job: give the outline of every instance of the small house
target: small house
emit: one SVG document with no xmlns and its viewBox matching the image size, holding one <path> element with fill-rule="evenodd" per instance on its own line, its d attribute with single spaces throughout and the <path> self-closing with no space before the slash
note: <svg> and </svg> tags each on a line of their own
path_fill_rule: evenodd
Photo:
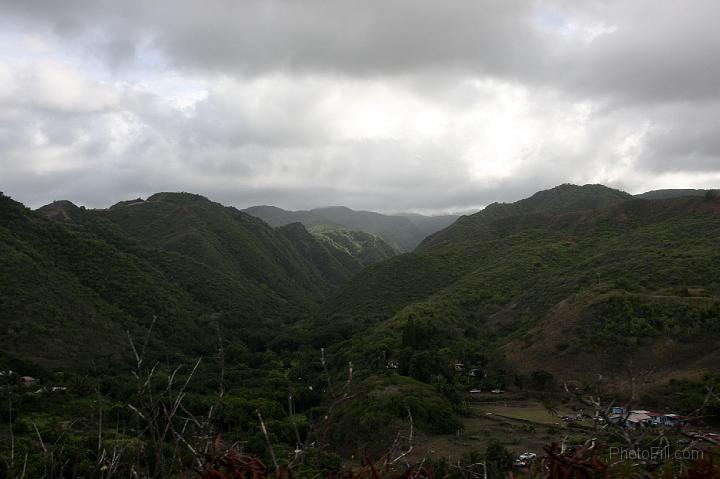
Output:
<svg viewBox="0 0 720 479">
<path fill-rule="evenodd" d="M 638 427 L 645 427 L 654 425 L 654 421 L 655 413 L 645 410 L 630 410 L 627 416 L 624 420 L 624 425 L 631 428 Z"/>
<path fill-rule="evenodd" d="M 665 426 L 670 427 L 680 426 L 686 423 L 688 419 L 683 416 L 675 414 L 663 414 L 661 420 L 661 424 Z"/>
</svg>

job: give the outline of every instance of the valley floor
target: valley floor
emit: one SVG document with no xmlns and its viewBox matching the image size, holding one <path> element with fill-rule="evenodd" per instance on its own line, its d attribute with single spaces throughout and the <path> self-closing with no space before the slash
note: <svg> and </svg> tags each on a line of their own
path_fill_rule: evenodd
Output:
<svg viewBox="0 0 720 479">
<path fill-rule="evenodd" d="M 491 443 L 500 442 L 515 456 L 527 451 L 542 455 L 544 447 L 555 441 L 559 441 L 571 431 L 563 421 L 546 410 L 541 403 L 532 401 L 515 399 L 499 400 L 495 397 L 491 401 L 473 402 L 469 405 L 469 414 L 462 418 L 462 430 L 453 435 L 418 435 L 416 446 L 409 458 L 410 462 L 421 461 L 424 457 L 445 458 L 449 460 L 458 459 L 477 451 L 484 451 Z M 558 411 L 559 416 L 577 414 L 569 408 L 563 408 Z"/>
</svg>

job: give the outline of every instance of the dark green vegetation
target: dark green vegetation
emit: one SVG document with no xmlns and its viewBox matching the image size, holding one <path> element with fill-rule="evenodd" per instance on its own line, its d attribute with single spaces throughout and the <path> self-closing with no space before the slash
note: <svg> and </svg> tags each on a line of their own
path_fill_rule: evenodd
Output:
<svg viewBox="0 0 720 479">
<path fill-rule="evenodd" d="M 147 327 L 153 315 L 160 319 L 157 326 L 170 351 L 194 351 L 199 330 L 209 322 L 220 324 L 224 330 L 247 336 L 249 347 L 261 351 L 274 335 L 274 327 L 311 315 L 319 299 L 363 266 L 346 251 L 315 240 L 301 225 L 275 230 L 254 217 L 189 194 L 157 194 L 145 201 L 119 204 L 107 210 L 85 210 L 66 202 L 53 203 L 34 214 L 6 197 L 2 197 L 2 299 L 0 312 L 8 327 L 3 332 L 6 347 L 2 353 L 12 358 L 31 359 L 41 364 L 82 364 L 100 352 L 111 356 L 128 347 L 124 330 Z M 45 219 L 40 214 L 59 219 L 62 223 Z"/>
<path fill-rule="evenodd" d="M 418 354 L 471 364 L 480 353 L 499 362 L 492 370 L 504 373 L 506 387 L 514 382 L 507 366 L 524 375 L 543 368 L 564 381 L 591 379 L 600 373 L 621 384 L 628 367 L 618 368 L 632 359 L 636 367 L 654 371 L 643 378 L 647 383 L 717 370 L 720 358 L 716 345 L 720 339 L 720 250 L 716 244 L 720 233 L 720 201 L 712 198 L 692 197 L 655 201 L 633 199 L 630 195 L 598 185 L 576 186 L 564 185 L 512 204 L 495 204 L 474 215 L 460 218 L 455 224 L 425 240 L 415 252 L 366 268 L 323 305 L 323 312 L 333 325 L 364 332 L 337 346 L 350 359 L 372 363 L 376 357 L 406 358 L 413 365 Z M 411 323 L 416 331 L 413 345 L 404 344 L 404 333 Z M 406 371 L 421 380 L 425 374 Z"/>
<path fill-rule="evenodd" d="M 19 454 L 29 453 L 31 473 L 37 475 L 47 462 L 36 439 L 35 425 L 44 439 L 65 452 L 57 459 L 77 466 L 73 474 L 94 475 L 98 457 L 84 458 L 99 447 L 93 441 L 101 417 L 119 429 L 104 436 L 111 444 L 123 443 L 136 456 L 147 438 L 135 430 L 132 404 L 142 403 L 144 396 L 137 391 L 131 337 L 139 350 L 147 335 L 143 364 L 157 364 L 148 386 L 156 397 L 177 366 L 176 381 L 185 381 L 196 358 L 204 357 L 183 399 L 187 411 L 201 418 L 218 399 L 219 387 L 225 391 L 215 409 L 213 428 L 224 433 L 226 440 L 244 440 L 247 451 L 268 454 L 256 415 L 261 412 L 271 432 L 271 440 L 281 452 L 295 447 L 297 433 L 308 437 L 310 424 L 323 414 L 332 396 L 328 375 L 320 363 L 320 347 L 329 344 L 323 330 L 309 330 L 306 321 L 316 315 L 320 302 L 361 267 L 397 253 L 375 235 L 324 228 L 311 235 L 299 222 L 274 229 L 257 218 L 188 193 L 160 193 L 145 200 L 124 201 L 106 210 L 87 210 L 62 200 L 33 212 L 4 196 L 0 197 L 0 315 L 2 319 L 0 369 L 40 379 L 24 387 L 17 374 L 2 376 L 4 392 L 10 393 L 12 416 Z M 416 408 L 429 419 L 421 424 L 437 426 L 437 417 L 450 417 L 448 412 L 422 403 L 443 404 L 441 397 L 431 390 Z M 143 458 L 144 467 L 162 476 L 159 459 Z M 288 417 L 288 393 L 293 395 L 294 420 Z"/>
<path fill-rule="evenodd" d="M 332 207 L 318 208 L 306 211 L 289 211 L 271 206 L 255 206 L 242 211 L 260 218 L 272 226 L 279 226 L 298 221 L 310 229 L 317 226 L 332 227 L 374 234 L 380 237 L 393 247 L 401 251 L 412 251 L 425 237 L 450 225 L 458 218 L 454 215 L 434 216 L 427 216 L 415 214 L 399 215 L 385 215 L 373 212 L 352 210 L 345 207 Z"/>
<path fill-rule="evenodd" d="M 429 236 L 411 253 L 397 255 L 376 229 L 387 220 L 368 215 L 369 233 L 351 229 L 340 213 L 316 223 L 279 209 L 275 228 L 250 215 L 191 194 L 161 193 L 147 199 L 123 202 L 105 210 L 88 210 L 60 201 L 33 212 L 4 196 L 0 197 L 0 313 L 3 345 L 0 366 L 42 379 L 28 388 L 9 378 L 18 450 L 31 454 L 33 467 L 40 467 L 35 425 L 43 437 L 59 440 L 68 459 L 88 475 L 96 462 L 97 431 L 101 417 L 115 428 L 104 437 L 137 452 L 153 442 L 135 428 L 136 415 L 130 406 L 143 404 L 143 389 L 158 396 L 177 366 L 176 382 L 183 383 L 198 357 L 203 357 L 182 398 L 189 413 L 200 418 L 213 406 L 212 432 L 222 432 L 224 442 L 243 441 L 247 450 L 270 458 L 257 413 L 263 416 L 278 457 L 286 463 L 298 441 L 316 444 L 312 451 L 324 465 L 361 453 L 379 455 L 411 421 L 419 438 L 454 435 L 473 412 L 467 407 L 467 389 L 509 389 L 518 394 L 554 395 L 566 383 L 624 398 L 639 391 L 649 407 L 662 391 L 656 406 L 684 412 L 702 407 L 704 388 L 715 383 L 720 366 L 720 200 L 712 194 L 646 201 L 600 185 L 564 185 L 512 204 L 494 204 Z M 138 367 L 128 337 L 140 347 L 153 324 L 144 352 L 143 372 L 157 364 L 153 379 L 138 387 Z M 157 456 L 142 456 L 141 461 L 150 471 L 160 467 Z M 507 459 L 496 446 L 486 453 L 504 465 Z M 51 392 L 35 393 L 43 385 Z M 198 429 L 196 437 L 211 437 Z"/>
<path fill-rule="evenodd" d="M 718 190 L 692 189 L 662 189 L 660 190 L 654 190 L 639 194 L 634 196 L 643 199 L 665 199 L 685 197 L 688 196 L 703 197 L 709 194 L 717 193 Z"/>
<path fill-rule="evenodd" d="M 345 252 L 350 256 L 355 259 L 363 266 L 367 266 L 385 260 L 400 253 L 376 235 L 357 230 L 349 230 L 323 225 L 311 227 L 310 232 L 323 243 L 328 245 L 331 250 L 339 250 Z"/>
</svg>

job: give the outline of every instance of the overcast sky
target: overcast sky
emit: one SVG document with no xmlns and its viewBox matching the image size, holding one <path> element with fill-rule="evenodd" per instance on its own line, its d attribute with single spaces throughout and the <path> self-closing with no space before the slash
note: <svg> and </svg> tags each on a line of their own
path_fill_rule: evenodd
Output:
<svg viewBox="0 0 720 479">
<path fill-rule="evenodd" d="M 602 183 L 635 193 L 657 188 L 720 187 L 720 3 L 715 1 L 601 0 L 514 1 L 446 0 L 121 0 L 0 0 L 0 190 L 33 208 L 60 198 L 97 208 L 160 191 L 192 191 L 240 207 L 266 203 L 293 209 L 342 204 L 359 210 L 436 212 L 468 210 L 496 201 L 512 201 L 560 183 Z"/>
</svg>

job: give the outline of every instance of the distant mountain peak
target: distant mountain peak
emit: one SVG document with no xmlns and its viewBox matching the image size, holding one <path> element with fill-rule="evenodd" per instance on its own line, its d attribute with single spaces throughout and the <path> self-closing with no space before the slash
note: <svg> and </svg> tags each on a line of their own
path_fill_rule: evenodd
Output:
<svg viewBox="0 0 720 479">
<path fill-rule="evenodd" d="M 360 231 L 379 236 L 392 248 L 402 251 L 411 251 L 427 236 L 448 226 L 458 218 L 454 215 L 432 216 L 415 215 L 411 217 L 403 215 L 387 215 L 380 213 L 353 209 L 343 206 L 333 206 L 317 208 L 310 210 L 290 211 L 272 206 L 253 206 L 242 211 L 261 219 L 270 225 L 276 227 L 298 222 L 302 223 L 306 228 L 310 229 L 316 226 L 330 226 L 347 230 Z"/>
<path fill-rule="evenodd" d="M 667 199 L 691 196 L 697 197 L 704 196 L 710 191 L 718 191 L 720 190 L 706 189 L 659 189 L 657 190 L 653 190 L 635 195 L 636 198 L 652 200 Z"/>
<path fill-rule="evenodd" d="M 532 213 L 561 214 L 580 211 L 597 209 L 631 199 L 631 194 L 599 184 L 592 184 L 578 185 L 566 183 L 546 190 L 539 191 L 527 198 L 511 203 L 492 203 L 475 215 L 498 214 L 515 214 Z"/>
<path fill-rule="evenodd" d="M 601 195 L 610 195 L 615 197 L 630 198 L 632 195 L 617 189 L 612 188 L 601 184 L 588 184 L 580 185 L 569 183 L 565 183 L 546 190 L 540 190 L 528 198 L 536 198 L 550 195 L 583 193 Z"/>
<path fill-rule="evenodd" d="M 494 222 L 511 218 L 521 218 L 534 215 L 547 216 L 559 216 L 571 213 L 576 213 L 595 210 L 612 206 L 633 199 L 632 195 L 622 191 L 598 184 L 577 185 L 573 184 L 562 184 L 550 189 L 540 191 L 527 198 L 522 199 L 513 203 L 492 203 L 479 212 L 472 215 L 462 217 L 453 225 L 425 239 L 419 247 L 420 250 L 442 243 L 453 237 L 471 237 L 487 232 L 487 225 Z"/>
<path fill-rule="evenodd" d="M 364 212 L 361 210 L 354 210 L 345 206 L 335 205 L 333 206 L 329 206 L 314 208 L 309 211 L 319 212 L 326 211 L 349 212 L 349 213 L 356 212 Z M 374 213 L 377 214 L 382 214 L 380 213 Z"/>
<path fill-rule="evenodd" d="M 130 206 L 138 204 L 142 204 L 146 201 L 141 198 L 136 198 L 138 199 L 130 200 L 126 200 L 120 201 L 110 207 L 109 209 L 121 208 L 123 207 Z"/>
<path fill-rule="evenodd" d="M 37 211 L 49 219 L 66 223 L 74 224 L 79 223 L 85 211 L 85 207 L 80 207 L 68 200 L 57 200 L 49 204 L 41 207 Z"/>
<path fill-rule="evenodd" d="M 185 204 L 191 204 L 201 202 L 211 202 L 207 197 L 197 194 L 185 192 L 159 192 L 147 198 L 147 202 L 166 202 L 180 205 Z"/>
</svg>

